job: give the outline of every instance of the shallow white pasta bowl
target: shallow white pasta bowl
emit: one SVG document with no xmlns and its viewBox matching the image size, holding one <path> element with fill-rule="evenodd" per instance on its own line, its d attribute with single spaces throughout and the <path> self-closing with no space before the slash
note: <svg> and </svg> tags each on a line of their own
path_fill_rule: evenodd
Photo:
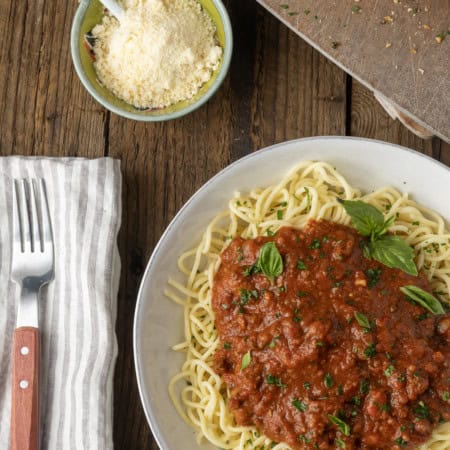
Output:
<svg viewBox="0 0 450 450">
<path fill-rule="evenodd" d="M 384 186 L 390 186 L 407 193 L 416 201 L 438 212 L 449 222 L 450 218 L 450 202 L 448 198 L 450 183 L 450 169 L 437 161 L 411 150 L 382 142 L 364 139 L 336 137 L 320 137 L 291 141 L 273 146 L 252 154 L 230 165 L 201 187 L 179 212 L 170 224 L 157 245 L 146 269 L 139 292 L 134 324 L 134 351 L 137 376 L 141 398 L 148 422 L 159 445 L 163 450 L 196 449 L 214 449 L 208 444 L 197 445 L 196 433 L 180 418 L 171 402 L 168 392 L 169 379 L 179 371 L 183 362 L 183 355 L 170 350 L 173 345 L 183 340 L 183 309 L 163 296 L 168 276 L 178 277 L 177 260 L 182 253 L 198 244 L 201 235 L 207 225 L 216 214 L 226 209 L 229 200 L 236 191 L 244 192 L 256 187 L 264 187 L 279 181 L 291 167 L 303 160 L 322 160 L 330 163 L 356 188 L 366 193 Z"/>
</svg>

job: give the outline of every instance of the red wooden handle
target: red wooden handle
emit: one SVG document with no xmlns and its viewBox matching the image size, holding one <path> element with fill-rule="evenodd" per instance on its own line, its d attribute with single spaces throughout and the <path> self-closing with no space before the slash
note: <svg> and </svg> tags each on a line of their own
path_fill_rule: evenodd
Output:
<svg viewBox="0 0 450 450">
<path fill-rule="evenodd" d="M 14 333 L 13 354 L 12 391 L 11 426 L 11 450 L 38 450 L 39 446 L 39 343 L 39 329 L 30 327 L 22 327 L 16 329 Z"/>
</svg>

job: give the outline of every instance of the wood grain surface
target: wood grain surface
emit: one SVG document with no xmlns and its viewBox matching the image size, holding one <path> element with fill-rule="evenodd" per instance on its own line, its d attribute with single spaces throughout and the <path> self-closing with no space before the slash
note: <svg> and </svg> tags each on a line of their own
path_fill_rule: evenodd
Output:
<svg viewBox="0 0 450 450">
<path fill-rule="evenodd" d="M 204 182 L 231 162 L 259 148 L 289 139 L 317 135 L 351 135 L 380 139 L 410 147 L 450 165 L 450 146 L 437 139 L 423 141 L 389 118 L 364 86 L 350 77 L 297 36 L 253 0 L 229 0 L 225 1 L 233 26 L 235 45 L 230 72 L 220 90 L 205 106 L 188 116 L 166 123 L 138 123 L 118 117 L 99 106 L 83 88 L 73 69 L 69 47 L 70 25 L 78 2 L 50 0 L 0 0 L 1 47 L 0 54 L 0 155 L 12 154 L 97 157 L 107 155 L 121 159 L 123 171 L 123 220 L 119 240 L 122 268 L 118 306 L 117 331 L 119 349 L 114 388 L 114 448 L 121 450 L 154 450 L 158 448 L 151 434 L 141 407 L 135 379 L 132 348 L 132 322 L 138 288 L 147 260 L 163 231 L 180 207 Z"/>
<path fill-rule="evenodd" d="M 337 1 L 323 0 L 257 0 L 296 32 L 350 74 L 372 90 L 382 94 L 400 111 L 405 112 L 425 128 L 449 141 L 450 137 L 450 78 L 447 74 L 450 63 L 450 41 L 448 37 L 450 22 L 450 2 L 446 0 L 341 0 Z"/>
<path fill-rule="evenodd" d="M 39 329 L 31 327 L 19 327 L 14 332 L 13 347 L 12 351 L 13 359 L 11 395 L 11 450 L 39 450 L 39 399 L 40 335 Z"/>
</svg>

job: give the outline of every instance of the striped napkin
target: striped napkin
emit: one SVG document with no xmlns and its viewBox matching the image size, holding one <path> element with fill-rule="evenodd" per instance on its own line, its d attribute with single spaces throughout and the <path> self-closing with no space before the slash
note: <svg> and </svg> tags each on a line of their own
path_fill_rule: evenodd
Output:
<svg viewBox="0 0 450 450">
<path fill-rule="evenodd" d="M 11 352 L 19 290 L 10 280 L 12 208 L 12 178 L 40 177 L 45 179 L 55 244 L 55 280 L 41 291 L 40 308 L 41 350 L 41 388 L 40 392 L 41 410 L 41 450 L 90 449 L 100 450 L 112 448 L 113 377 L 117 346 L 114 328 L 120 263 L 116 240 L 121 218 L 121 183 L 120 162 L 109 158 L 92 160 L 76 158 L 44 158 L 2 157 L 0 161 L 0 449 L 9 449 L 11 386 Z"/>
</svg>

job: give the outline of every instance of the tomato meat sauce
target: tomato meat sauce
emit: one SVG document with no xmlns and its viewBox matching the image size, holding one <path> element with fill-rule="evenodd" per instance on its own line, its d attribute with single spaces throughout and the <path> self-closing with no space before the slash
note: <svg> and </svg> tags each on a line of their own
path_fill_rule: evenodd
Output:
<svg viewBox="0 0 450 450">
<path fill-rule="evenodd" d="M 293 449 L 319 448 L 378 449 L 411 449 L 427 440 L 438 423 L 450 420 L 450 381 L 449 360 L 450 318 L 448 314 L 433 315 L 420 306 L 409 302 L 399 288 L 406 285 L 415 285 L 431 293 L 429 282 L 421 275 L 415 277 L 366 258 L 362 249 L 365 240 L 355 229 L 325 221 L 311 221 L 301 230 L 285 227 L 280 229 L 275 236 L 252 239 L 235 238 L 221 255 L 221 264 L 214 278 L 212 304 L 221 345 L 214 358 L 214 368 L 222 377 L 230 392 L 228 405 L 239 425 L 255 426 L 275 442 L 285 442 Z M 280 275 L 269 278 L 255 266 L 261 247 L 268 242 L 273 242 L 282 258 L 283 269 Z"/>
</svg>

